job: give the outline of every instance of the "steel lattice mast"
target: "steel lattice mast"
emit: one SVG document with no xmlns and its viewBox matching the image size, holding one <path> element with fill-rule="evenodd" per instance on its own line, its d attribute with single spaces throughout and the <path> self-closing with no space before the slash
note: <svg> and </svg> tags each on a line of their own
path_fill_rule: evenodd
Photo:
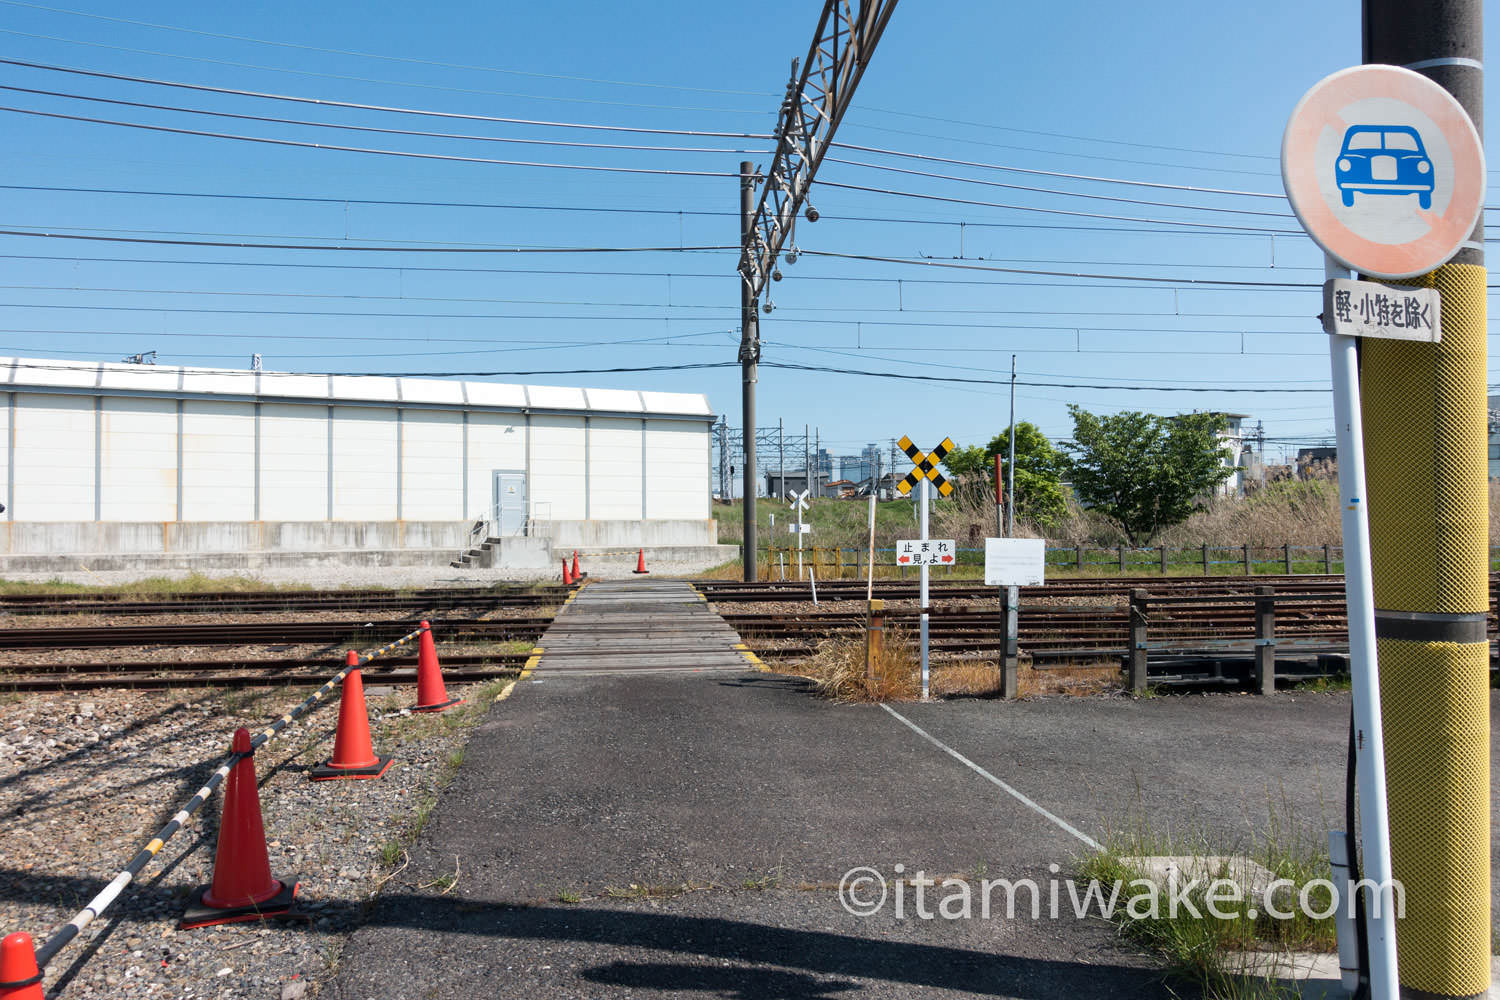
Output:
<svg viewBox="0 0 1500 1000">
<path fill-rule="evenodd" d="M 742 427 L 755 427 L 755 393 L 761 349 L 758 326 L 759 301 L 769 279 L 779 276 L 775 266 L 784 246 L 796 247 L 792 235 L 818 168 L 846 111 L 872 54 L 894 11 L 896 0 L 826 0 L 806 60 L 795 61 L 775 131 L 777 146 L 770 168 L 763 178 L 756 176 L 753 163 L 741 163 L 740 196 L 742 219 L 742 252 L 738 269 L 741 276 L 742 338 L 739 353 L 742 370 Z M 744 579 L 751 582 L 757 579 L 755 491 L 756 471 L 755 434 L 744 440 Z M 809 203 L 805 211 L 808 222 L 817 222 L 817 211 Z M 753 188 L 762 183 L 759 201 L 754 204 Z"/>
</svg>

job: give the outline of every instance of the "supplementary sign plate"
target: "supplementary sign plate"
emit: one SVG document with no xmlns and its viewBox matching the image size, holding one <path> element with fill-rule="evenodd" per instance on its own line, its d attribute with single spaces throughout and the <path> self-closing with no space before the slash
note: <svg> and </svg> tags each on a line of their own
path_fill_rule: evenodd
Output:
<svg viewBox="0 0 1500 1000">
<path fill-rule="evenodd" d="M 1403 278 L 1425 273 L 1447 262 L 1470 238 L 1484 203 L 1486 172 L 1482 146 L 1472 121 L 1455 98 L 1435 82 L 1409 69 L 1386 65 L 1366 65 L 1336 72 L 1312 87 L 1294 109 L 1283 138 L 1281 161 L 1284 186 L 1294 213 L 1314 242 L 1345 267 L 1378 278 Z"/>
<path fill-rule="evenodd" d="M 953 565 L 956 561 L 956 546 L 954 540 L 928 539 L 930 540 L 898 540 L 896 544 L 896 561 L 898 565 L 906 566 L 937 565 Z"/>
<path fill-rule="evenodd" d="M 810 533 L 812 529 L 812 525 L 803 523 L 791 523 L 787 525 L 789 533 L 797 534 L 802 533 Z"/>
<path fill-rule="evenodd" d="M 1326 333 L 1435 343 L 1440 341 L 1440 294 L 1436 289 L 1386 285 L 1375 282 L 1344 279 L 1331 279 L 1324 284 L 1323 322 Z"/>
<path fill-rule="evenodd" d="M 997 586 L 1020 586 L 1040 584 L 1044 582 L 1045 553 L 1045 539 L 986 538 L 985 543 L 985 584 Z"/>
</svg>

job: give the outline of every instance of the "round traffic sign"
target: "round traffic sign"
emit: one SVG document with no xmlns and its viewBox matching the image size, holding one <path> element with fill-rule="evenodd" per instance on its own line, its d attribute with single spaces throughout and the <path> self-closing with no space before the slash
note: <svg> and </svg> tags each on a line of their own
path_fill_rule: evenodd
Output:
<svg viewBox="0 0 1500 1000">
<path fill-rule="evenodd" d="M 1387 65 L 1368 65 L 1337 71 L 1311 88 L 1295 107 L 1284 134 L 1281 153 L 1283 183 L 1294 213 L 1313 240 L 1331 256 L 1351 269 L 1376 277 L 1405 278 L 1428 272 L 1449 260 L 1469 237 L 1482 210 L 1486 186 L 1484 155 L 1476 129 L 1460 103 L 1437 83 L 1411 70 Z"/>
</svg>

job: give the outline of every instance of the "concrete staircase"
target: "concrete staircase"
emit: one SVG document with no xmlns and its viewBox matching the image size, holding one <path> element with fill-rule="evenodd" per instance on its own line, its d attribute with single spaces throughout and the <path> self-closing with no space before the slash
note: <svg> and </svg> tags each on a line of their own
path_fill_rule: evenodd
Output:
<svg viewBox="0 0 1500 1000">
<path fill-rule="evenodd" d="M 493 566 L 493 551 L 500 542 L 499 538 L 490 536 L 477 546 L 469 549 L 450 562 L 450 566 L 454 568 L 469 568 L 473 566 Z"/>
</svg>

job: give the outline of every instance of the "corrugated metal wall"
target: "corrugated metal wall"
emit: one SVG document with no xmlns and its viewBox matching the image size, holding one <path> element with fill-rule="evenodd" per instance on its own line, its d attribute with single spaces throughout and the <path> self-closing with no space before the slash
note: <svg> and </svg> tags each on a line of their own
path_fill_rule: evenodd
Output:
<svg viewBox="0 0 1500 1000">
<path fill-rule="evenodd" d="M 0 395 L 0 482 L 8 486 L 6 519 L 36 521 L 188 521 L 457 520 L 490 516 L 494 471 L 526 471 L 533 516 L 541 520 L 709 519 L 708 423 L 670 418 L 532 414 L 412 406 L 240 401 L 18 391 Z"/>
</svg>

